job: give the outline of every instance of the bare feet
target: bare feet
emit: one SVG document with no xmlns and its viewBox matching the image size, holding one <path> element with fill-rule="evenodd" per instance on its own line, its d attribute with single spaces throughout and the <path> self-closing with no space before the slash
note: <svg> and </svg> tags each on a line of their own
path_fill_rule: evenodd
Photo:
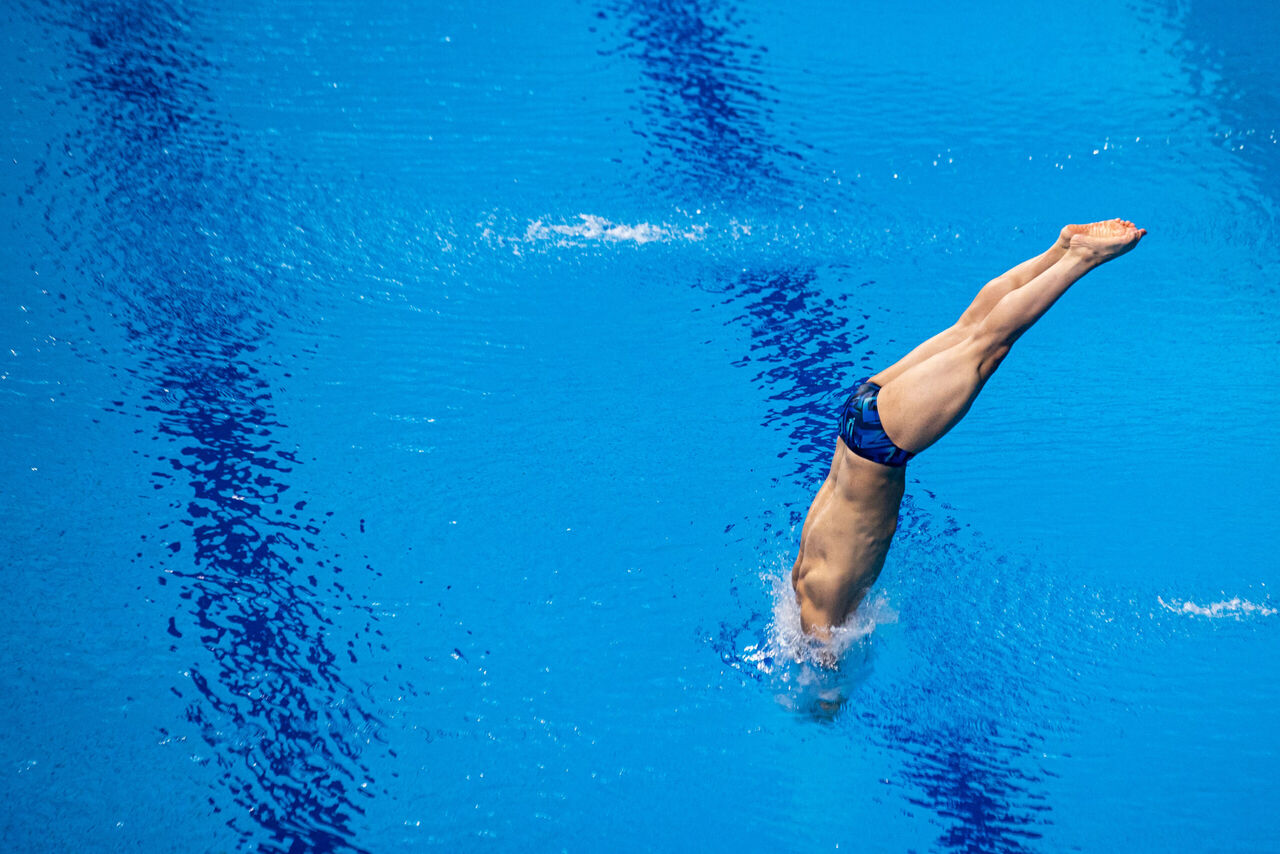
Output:
<svg viewBox="0 0 1280 854">
<path fill-rule="evenodd" d="M 1070 251 L 1088 261 L 1099 264 L 1119 256 L 1131 250 L 1147 232 L 1138 228 L 1130 221 L 1119 219 L 1113 219 L 1100 222 L 1078 225 L 1068 225 L 1063 228 L 1059 238 L 1060 242 L 1065 238 Z"/>
<path fill-rule="evenodd" d="M 1070 224 L 1063 227 L 1055 244 L 1054 249 L 1064 252 L 1069 248 L 1072 237 L 1084 229 L 1088 228 L 1088 225 L 1082 225 Z"/>
</svg>

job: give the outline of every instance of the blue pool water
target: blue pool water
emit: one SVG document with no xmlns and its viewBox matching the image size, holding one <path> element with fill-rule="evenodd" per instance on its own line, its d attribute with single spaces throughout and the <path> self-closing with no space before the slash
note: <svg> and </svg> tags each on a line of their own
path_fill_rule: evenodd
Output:
<svg viewBox="0 0 1280 854">
<path fill-rule="evenodd" d="M 1280 851 L 1274 809 L 1280 754 L 1276 532 L 1280 523 L 1280 292 L 1279 7 L 1265 0 L 1057 4 L 624 2 L 204 4 L 105 2 L 12 4 L 0 54 L 4 121 L 0 416 L 4 423 L 0 668 L 0 830 L 6 851 L 1062 851 Z M 848 386 L 949 322 L 983 281 L 1045 247 L 1063 223 L 1115 216 L 1151 229 L 1138 251 L 1086 279 L 1023 340 L 963 424 L 910 466 L 900 536 L 838 674 L 797 663 L 786 577 Z"/>
</svg>

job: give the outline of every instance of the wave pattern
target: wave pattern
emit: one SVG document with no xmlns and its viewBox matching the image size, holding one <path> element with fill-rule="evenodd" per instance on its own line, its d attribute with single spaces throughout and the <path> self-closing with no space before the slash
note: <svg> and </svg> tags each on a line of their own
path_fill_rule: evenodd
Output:
<svg viewBox="0 0 1280 854">
<path fill-rule="evenodd" d="M 625 56 L 635 61 L 645 82 L 634 105 L 641 119 L 630 128 L 647 142 L 645 181 L 677 197 L 742 202 L 795 193 L 795 171 L 804 167 L 804 143 L 778 138 L 768 120 L 774 95 L 761 78 L 765 51 L 740 35 L 742 21 L 734 6 L 703 1 L 633 0 L 613 6 L 609 11 L 618 22 L 620 40 L 601 53 Z"/>
<path fill-rule="evenodd" d="M 192 725 L 212 751 L 225 793 L 209 799 L 246 846 L 273 852 L 354 850 L 352 823 L 370 774 L 360 755 L 380 724 L 342 674 L 339 653 L 330 647 L 334 612 L 370 610 L 335 579 L 344 567 L 321 533 L 332 512 L 308 512 L 309 498 L 291 494 L 290 475 L 300 463 L 293 446 L 281 441 L 269 378 L 274 367 L 259 354 L 291 292 L 282 255 L 290 238 L 277 227 L 296 218 L 230 130 L 217 119 L 206 82 L 217 71 L 202 53 L 188 20 L 166 3 L 90 3 L 58 25 L 69 37 L 77 72 L 69 93 L 82 108 L 82 123 L 65 140 L 65 158 L 51 151 L 44 175 L 67 163 L 62 178 L 78 185 L 79 196 L 52 196 L 47 216 L 52 230 L 74 222 L 91 238 L 79 251 L 75 275 L 100 292 L 80 301 L 91 313 L 95 302 L 121 325 L 130 349 L 123 369 L 142 390 L 133 401 L 115 401 L 109 411 L 145 413 L 169 448 L 154 455 L 153 484 L 183 515 L 157 530 L 168 546 L 158 583 L 176 586 L 177 608 L 167 620 L 174 655 L 192 658 L 174 692 L 187 699 L 186 721 L 163 729 L 167 738 Z"/>
</svg>

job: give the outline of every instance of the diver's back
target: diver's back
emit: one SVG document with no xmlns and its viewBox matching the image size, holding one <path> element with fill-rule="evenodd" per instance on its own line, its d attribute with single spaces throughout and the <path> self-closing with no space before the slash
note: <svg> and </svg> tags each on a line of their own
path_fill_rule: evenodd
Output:
<svg viewBox="0 0 1280 854">
<path fill-rule="evenodd" d="M 898 512 L 905 487 L 905 468 L 886 466 L 863 459 L 848 449 L 839 439 L 830 472 L 809 511 L 802 531 L 800 554 L 793 570 L 792 580 L 798 596 L 804 630 L 821 632 L 824 627 L 839 626 L 861 601 L 881 571 L 896 527 Z"/>
</svg>

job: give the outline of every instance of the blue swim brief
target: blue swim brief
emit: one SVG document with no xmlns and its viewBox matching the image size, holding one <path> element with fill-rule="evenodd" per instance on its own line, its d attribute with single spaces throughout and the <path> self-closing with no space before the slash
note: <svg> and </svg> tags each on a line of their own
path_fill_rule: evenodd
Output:
<svg viewBox="0 0 1280 854">
<path fill-rule="evenodd" d="M 845 403 L 840 417 L 839 434 L 845 443 L 855 454 L 873 462 L 892 467 L 903 467 L 915 455 L 894 444 L 884 431 L 878 410 L 877 397 L 881 387 L 867 378 L 861 381 Z"/>
</svg>

